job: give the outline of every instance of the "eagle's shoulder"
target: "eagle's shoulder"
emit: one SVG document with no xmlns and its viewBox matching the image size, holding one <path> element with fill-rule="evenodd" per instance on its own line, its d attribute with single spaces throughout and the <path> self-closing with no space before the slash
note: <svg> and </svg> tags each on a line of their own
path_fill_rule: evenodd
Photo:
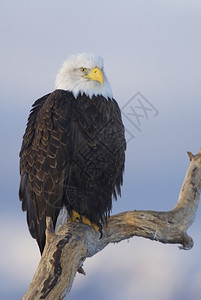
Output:
<svg viewBox="0 0 201 300">
<path fill-rule="evenodd" d="M 41 252 L 45 242 L 45 216 L 47 215 L 51 217 L 55 226 L 57 217 L 62 206 L 63 192 L 63 188 L 66 168 L 69 161 L 68 139 L 68 128 L 70 113 L 68 106 L 72 99 L 72 93 L 60 90 L 57 90 L 44 96 L 36 101 L 33 105 L 31 110 L 23 140 L 20 156 L 20 170 L 21 178 L 19 194 L 22 205 L 22 209 L 27 212 L 27 220 L 30 231 L 33 237 L 37 239 Z"/>
<path fill-rule="evenodd" d="M 30 146 L 33 141 L 36 131 L 40 125 L 41 121 L 45 119 L 50 116 L 50 113 L 54 110 L 59 111 L 64 111 L 62 107 L 63 106 L 68 104 L 68 100 L 70 101 L 73 97 L 72 93 L 68 91 L 62 90 L 56 90 L 51 93 L 49 93 L 38 99 L 33 103 L 27 123 L 27 125 L 23 139 L 22 145 L 20 153 L 20 157 L 22 156 L 24 151 Z"/>
</svg>

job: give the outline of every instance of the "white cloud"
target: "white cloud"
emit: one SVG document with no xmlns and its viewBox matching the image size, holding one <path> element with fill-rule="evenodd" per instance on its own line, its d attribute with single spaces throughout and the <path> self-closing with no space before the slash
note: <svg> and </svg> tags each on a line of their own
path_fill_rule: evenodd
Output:
<svg viewBox="0 0 201 300">
<path fill-rule="evenodd" d="M 118 244 L 108 246 L 102 251 L 93 257 L 86 260 L 84 264 L 84 268 L 86 272 L 86 276 L 77 274 L 69 298 L 71 300 L 80 300 L 83 290 L 86 298 L 90 299 L 91 292 L 97 297 L 97 300 L 102 299 L 101 295 L 105 294 L 104 300 L 114 299 L 118 300 L 122 299 L 129 300 L 134 299 L 153 300 L 157 299 L 170 300 L 181 299 L 184 292 L 190 295 L 195 295 L 193 299 L 197 300 L 201 292 L 201 288 L 200 284 L 201 276 L 200 249 L 201 243 L 197 237 L 196 243 L 193 249 L 189 251 L 180 251 L 176 245 L 165 245 L 140 238 L 132 238 L 129 242 L 125 241 Z M 35 240 L 29 235 L 25 222 L 11 218 L 8 223 L 7 219 L 1 216 L 1 220 L 6 224 L 2 233 L 1 239 L 3 247 L 0 248 L 0 260 L 1 268 L 0 275 L 3 288 L 1 292 L 6 300 L 12 299 L 11 292 L 22 296 L 25 292 L 36 270 L 40 257 L 39 251 Z M 12 283 L 12 291 L 9 289 Z"/>
<path fill-rule="evenodd" d="M 164 245 L 146 240 L 134 238 L 129 243 L 125 242 L 115 245 L 110 246 L 105 249 L 99 254 L 85 262 L 84 267 L 87 272 L 87 277 L 80 279 L 79 283 L 74 285 L 69 299 L 76 299 L 80 300 L 79 296 L 79 292 L 85 291 L 87 297 L 92 289 L 96 291 L 95 295 L 98 300 L 103 298 L 99 295 L 104 294 L 104 299 L 108 300 L 114 299 L 118 300 L 122 299 L 129 300 L 136 299 L 151 300 L 159 299 L 168 300 L 185 299 L 181 297 L 186 294 L 194 294 L 196 300 L 201 291 L 199 284 L 201 265 L 197 265 L 197 259 L 198 261 L 200 256 L 195 256 L 195 251 L 180 251 L 176 245 Z M 190 272 L 194 276 L 189 276 Z M 195 270 L 196 264 L 198 269 Z"/>
<path fill-rule="evenodd" d="M 37 248 L 35 240 L 32 239 L 28 232 L 27 226 L 22 220 L 15 218 L 9 218 L 9 216 L 6 217 L 1 215 L 1 222 L 4 228 L 1 232 L 1 241 L 0 254 L 0 263 L 1 267 L 0 272 L 0 276 L 2 284 L 1 293 L 5 293 L 3 299 L 7 300 L 13 298 L 9 298 L 9 294 L 15 291 L 19 291 L 23 294 L 31 281 L 35 271 L 40 258 L 39 252 Z M 6 294 L 8 298 L 4 298 Z"/>
</svg>

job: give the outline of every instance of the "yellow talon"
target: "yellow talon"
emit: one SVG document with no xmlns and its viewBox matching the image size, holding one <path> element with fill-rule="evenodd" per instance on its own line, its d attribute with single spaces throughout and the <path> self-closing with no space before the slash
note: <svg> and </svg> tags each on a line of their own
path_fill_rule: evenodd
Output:
<svg viewBox="0 0 201 300">
<path fill-rule="evenodd" d="M 99 230 L 99 228 L 95 223 L 91 223 L 93 228 L 95 231 L 96 232 L 100 231 Z"/>
<path fill-rule="evenodd" d="M 77 223 L 81 222 L 92 227 L 94 227 L 92 228 L 96 231 L 94 232 L 97 232 L 99 231 L 99 227 L 94 223 L 90 221 L 87 217 L 84 216 L 79 214 L 79 213 L 74 210 L 72 210 L 72 216 L 69 218 L 68 218 L 67 222 L 79 222 Z"/>
<path fill-rule="evenodd" d="M 90 220 L 86 217 L 84 216 L 81 217 L 83 223 L 87 225 L 92 226 L 92 224 Z"/>
<path fill-rule="evenodd" d="M 90 221 L 87 217 L 83 216 L 82 217 L 82 221 L 83 223 L 92 227 L 94 227 L 92 228 L 96 231 L 94 232 L 97 232 L 99 231 L 99 227 L 94 223 Z"/>
<path fill-rule="evenodd" d="M 67 222 L 80 222 L 81 217 L 79 213 L 78 213 L 74 210 L 72 210 L 72 216 L 69 218 L 68 218 Z"/>
</svg>

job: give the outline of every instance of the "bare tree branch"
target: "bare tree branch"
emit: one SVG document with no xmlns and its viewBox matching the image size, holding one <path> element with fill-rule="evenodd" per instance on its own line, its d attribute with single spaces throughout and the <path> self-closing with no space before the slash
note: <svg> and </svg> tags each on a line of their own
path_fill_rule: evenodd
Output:
<svg viewBox="0 0 201 300">
<path fill-rule="evenodd" d="M 114 243 L 137 236 L 146 238 L 164 243 L 181 244 L 181 249 L 189 249 L 193 247 L 193 240 L 186 232 L 189 227 L 193 222 L 199 202 L 201 186 L 201 149 L 196 156 L 189 152 L 190 162 L 179 197 L 177 204 L 172 210 L 167 212 L 145 211 L 134 211 L 124 212 L 110 217 L 108 224 L 103 227 L 103 234 L 102 238 L 90 226 L 79 223 L 68 223 L 63 225 L 55 235 L 51 219 L 47 217 L 46 245 L 37 270 L 26 294 L 22 299 L 47 299 L 49 300 L 62 299 L 70 292 L 76 272 L 84 273 L 82 266 L 86 258 L 94 255 L 109 244 Z"/>
</svg>

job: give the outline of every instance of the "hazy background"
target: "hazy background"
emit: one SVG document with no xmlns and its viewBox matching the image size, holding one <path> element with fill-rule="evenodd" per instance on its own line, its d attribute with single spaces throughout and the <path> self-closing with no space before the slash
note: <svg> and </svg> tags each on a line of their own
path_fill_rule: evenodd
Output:
<svg viewBox="0 0 201 300">
<path fill-rule="evenodd" d="M 153 106 L 147 118 L 139 110 L 140 118 L 133 120 L 136 124 L 140 119 L 140 131 L 125 119 L 125 126 L 134 137 L 128 144 L 122 198 L 113 204 L 113 213 L 135 209 L 169 210 L 175 205 L 189 162 L 186 151 L 197 153 L 201 145 L 200 130 L 201 120 L 201 0 L 177 0 L 161 1 L 157 0 L 113 1 L 71 1 L 35 0 L 23 1 L 5 0 L 0 2 L 0 31 L 1 67 L 0 71 L 1 99 L 0 119 L 1 141 L 0 169 L 1 199 L 0 221 L 1 225 L 0 250 L 0 299 L 7 300 L 20 299 L 26 290 L 36 269 L 40 257 L 36 242 L 30 236 L 27 227 L 25 213 L 21 212 L 21 205 L 18 199 L 19 169 L 19 160 L 18 155 L 30 108 L 36 99 L 53 90 L 56 73 L 65 59 L 71 54 L 83 52 L 95 52 L 102 56 L 105 62 L 105 70 L 113 89 L 114 96 L 122 108 L 139 91 Z M 191 251 L 180 251 L 176 245 L 164 245 L 140 238 L 136 238 L 117 244 L 109 246 L 94 257 L 86 260 L 84 266 L 87 276 L 77 275 L 69 299 L 74 300 L 92 299 L 101 300 L 123 299 L 164 300 L 201 300 L 201 211 L 199 207 L 194 223 L 189 230 L 189 234 L 193 237 L 195 245 Z M 134 98 L 131 107 L 139 106 L 138 99 Z M 154 108 L 159 112 L 155 117 Z"/>
</svg>

